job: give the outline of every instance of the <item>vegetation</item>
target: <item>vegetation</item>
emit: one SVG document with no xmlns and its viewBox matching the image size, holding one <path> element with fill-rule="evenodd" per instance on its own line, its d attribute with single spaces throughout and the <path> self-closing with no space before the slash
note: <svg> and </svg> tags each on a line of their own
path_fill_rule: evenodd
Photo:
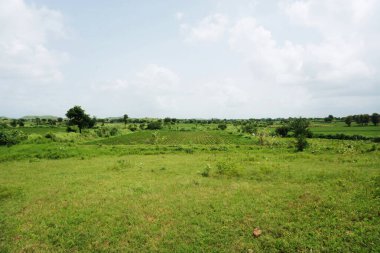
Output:
<svg viewBox="0 0 380 253">
<path fill-rule="evenodd" d="M 95 126 L 96 121 L 95 119 L 91 119 L 89 115 L 85 113 L 85 111 L 79 106 L 74 106 L 74 107 L 68 110 L 66 114 L 66 116 L 68 119 L 68 125 L 71 126 L 77 126 L 81 134 L 83 128 L 91 128 Z"/>
<path fill-rule="evenodd" d="M 374 142 L 380 135 L 380 126 L 352 122 L 351 127 L 346 126 L 345 119 L 335 117 L 331 123 L 322 119 L 250 119 L 246 120 L 142 119 L 128 118 L 126 123 L 120 118 L 99 119 L 105 124 L 84 128 L 79 132 L 65 132 L 66 124 L 77 128 L 65 118 L 52 124 L 47 119 L 38 123 L 35 118 L 25 119 L 24 126 L 9 127 L 13 119 L 1 119 L 0 140 L 14 138 L 18 141 L 0 146 L 0 252 L 232 252 L 380 252 L 380 217 L 377 210 L 380 205 L 380 143 Z M 262 233 L 257 237 L 252 234 L 258 227 Z M 152 123 L 161 127 L 151 129 Z M 226 129 L 218 128 L 225 123 Z"/>
</svg>

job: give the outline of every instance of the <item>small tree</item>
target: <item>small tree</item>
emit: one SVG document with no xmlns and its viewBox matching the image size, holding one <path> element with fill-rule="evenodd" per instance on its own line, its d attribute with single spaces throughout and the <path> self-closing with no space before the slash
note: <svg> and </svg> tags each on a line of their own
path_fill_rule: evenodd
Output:
<svg viewBox="0 0 380 253">
<path fill-rule="evenodd" d="M 374 125 L 377 126 L 378 122 L 379 124 L 380 119 L 380 115 L 377 113 L 373 113 L 371 116 L 371 120 Z"/>
<path fill-rule="evenodd" d="M 128 119 L 128 115 L 126 114 L 123 115 L 123 121 L 126 129 L 126 127 Z"/>
<path fill-rule="evenodd" d="M 68 125 L 70 126 L 74 125 L 78 127 L 80 134 L 82 131 L 82 129 L 87 128 L 91 128 L 95 125 L 96 121 L 96 119 L 91 119 L 89 115 L 84 113 L 86 112 L 79 106 L 74 106 L 74 107 L 68 110 L 66 114 L 66 116 L 68 119 Z"/>
<path fill-rule="evenodd" d="M 15 119 L 13 119 L 10 124 L 12 127 L 17 127 L 17 120 Z"/>
<path fill-rule="evenodd" d="M 20 127 L 24 127 L 25 123 L 24 125 L 24 120 L 23 119 L 19 119 L 17 122 L 17 123 L 19 126 Z"/>
<path fill-rule="evenodd" d="M 306 148 L 308 144 L 306 138 L 311 135 L 311 133 L 309 129 L 310 124 L 308 120 L 304 118 L 296 118 L 291 121 L 290 126 L 293 132 L 296 139 L 296 145 L 297 151 L 302 151 Z"/>
<path fill-rule="evenodd" d="M 350 127 L 353 120 L 353 117 L 351 116 L 347 116 L 345 119 L 345 123 L 346 123 L 348 127 Z"/>
<path fill-rule="evenodd" d="M 324 119 L 325 122 L 330 123 L 332 122 L 334 118 L 333 115 L 330 115 Z"/>
</svg>

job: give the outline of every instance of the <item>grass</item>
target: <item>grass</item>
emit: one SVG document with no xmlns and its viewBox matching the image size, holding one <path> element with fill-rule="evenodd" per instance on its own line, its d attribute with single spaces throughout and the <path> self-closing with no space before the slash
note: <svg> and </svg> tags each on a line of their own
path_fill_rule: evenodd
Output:
<svg viewBox="0 0 380 253">
<path fill-rule="evenodd" d="M 91 144 L 119 145 L 152 144 L 176 145 L 183 144 L 181 145 L 191 144 L 202 144 L 206 145 L 215 144 L 254 144 L 251 138 L 247 138 L 239 135 L 233 134 L 229 134 L 228 132 L 212 131 L 173 131 L 163 130 L 161 131 L 142 131 L 110 138 L 94 141 L 88 142 Z"/>
<path fill-rule="evenodd" d="M 345 124 L 341 122 L 337 122 L 337 123 L 326 124 L 322 124 L 316 125 L 311 127 L 311 131 L 314 133 L 321 134 L 335 134 L 356 135 L 360 135 L 368 137 L 380 137 L 380 125 L 378 126 L 368 125 L 370 126 L 360 126 L 356 125 L 353 123 L 351 127 L 346 126 Z"/>
<path fill-rule="evenodd" d="M 155 143 L 150 142 L 153 133 L 148 131 L 98 140 L 93 142 L 25 144 L 0 149 L 0 252 L 210 252 L 380 252 L 380 218 L 379 214 L 380 198 L 380 145 L 362 141 L 318 140 L 312 139 L 307 150 L 301 153 L 295 152 L 291 139 L 280 139 L 262 146 L 257 144 L 257 140 L 223 132 L 210 131 L 196 132 L 163 130 L 159 132 Z M 262 229 L 262 235 L 256 238 L 251 235 L 255 227 Z"/>
<path fill-rule="evenodd" d="M 62 133 L 66 132 L 66 128 L 64 127 L 18 127 L 15 129 L 20 130 L 27 134 L 45 134 L 49 132 L 54 133 Z"/>
</svg>

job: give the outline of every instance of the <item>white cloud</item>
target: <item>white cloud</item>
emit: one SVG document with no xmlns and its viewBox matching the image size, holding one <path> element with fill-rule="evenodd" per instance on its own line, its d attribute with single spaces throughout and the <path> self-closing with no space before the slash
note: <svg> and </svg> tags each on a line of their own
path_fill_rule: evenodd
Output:
<svg viewBox="0 0 380 253">
<path fill-rule="evenodd" d="M 165 67 L 159 66 L 155 64 L 150 64 L 145 67 L 145 69 L 137 73 L 137 83 L 142 87 L 151 89 L 156 90 L 161 90 L 168 91 L 173 88 L 178 84 L 179 80 L 178 75 L 171 70 Z"/>
<path fill-rule="evenodd" d="M 177 12 L 175 15 L 176 19 L 178 20 L 182 20 L 184 16 L 184 13 L 182 12 Z"/>
<path fill-rule="evenodd" d="M 326 0 L 295 0 L 291 1 L 284 1 L 280 2 L 279 6 L 288 16 L 291 20 L 297 24 L 310 27 L 315 28 L 325 36 L 332 36 L 341 35 L 351 36 L 359 32 L 363 27 L 367 26 L 369 21 L 373 15 L 377 14 L 375 9 L 379 7 L 378 1 L 374 0 L 336 0 L 332 1 Z"/>
<path fill-rule="evenodd" d="M 67 54 L 55 51 L 49 48 L 49 40 L 53 38 L 61 38 L 65 36 L 65 31 L 63 23 L 63 18 L 61 13 L 44 7 L 37 7 L 33 5 L 28 5 L 22 0 L 11 0 L 7 1 L 0 1 L 0 78 L 34 79 L 41 81 L 58 80 L 62 79 L 62 74 L 60 70 L 60 64 L 67 59 Z"/>
<path fill-rule="evenodd" d="M 208 16 L 204 18 L 195 25 L 194 26 L 187 24 L 181 24 L 181 32 L 184 36 L 186 41 L 199 41 L 214 42 L 220 39 L 224 35 L 226 28 L 228 24 L 228 19 L 226 16 L 216 13 L 218 14 L 213 14 Z"/>
</svg>

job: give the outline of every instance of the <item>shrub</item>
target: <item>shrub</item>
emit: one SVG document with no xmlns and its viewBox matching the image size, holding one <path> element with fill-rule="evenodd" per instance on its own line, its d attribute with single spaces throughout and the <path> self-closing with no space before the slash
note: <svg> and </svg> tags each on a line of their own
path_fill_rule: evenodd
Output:
<svg viewBox="0 0 380 253">
<path fill-rule="evenodd" d="M 253 134 L 255 134 L 257 131 L 257 125 L 253 123 L 249 123 L 251 124 L 244 125 L 242 128 L 242 131 L 246 133 Z"/>
<path fill-rule="evenodd" d="M 137 126 L 133 124 L 134 125 L 129 125 L 128 129 L 132 131 L 133 132 L 137 130 Z"/>
<path fill-rule="evenodd" d="M 218 124 L 218 129 L 223 130 L 224 130 L 228 127 L 227 126 L 225 123 L 222 123 Z"/>
<path fill-rule="evenodd" d="M 228 162 L 218 162 L 216 166 L 217 173 L 220 175 L 233 176 L 240 176 L 240 173 L 237 167 L 234 163 Z"/>
<path fill-rule="evenodd" d="M 308 144 L 306 138 L 307 137 L 311 137 L 312 135 L 311 131 L 309 129 L 310 122 L 306 119 L 302 118 L 297 118 L 293 120 L 292 120 L 290 124 L 290 126 L 293 132 L 296 139 L 296 147 L 297 151 L 302 151 L 306 148 Z"/>
<path fill-rule="evenodd" d="M 162 128 L 162 122 L 160 121 L 154 121 L 149 123 L 148 122 L 147 129 L 152 130 L 158 130 Z"/>
<path fill-rule="evenodd" d="M 78 127 L 74 126 L 67 126 L 66 131 L 67 132 L 78 132 L 79 131 Z"/>
<path fill-rule="evenodd" d="M 115 136 L 119 134 L 119 129 L 115 127 L 109 128 L 111 127 L 101 127 L 97 129 L 96 128 L 95 133 L 96 133 L 98 137 L 106 137 Z"/>
<path fill-rule="evenodd" d="M 209 177 L 211 169 L 211 167 L 208 163 L 201 174 L 203 177 Z"/>
<path fill-rule="evenodd" d="M 44 137 L 48 139 L 50 139 L 54 141 L 58 140 L 57 139 L 56 135 L 54 133 L 48 132 L 50 133 L 46 133 Z"/>
<path fill-rule="evenodd" d="M 288 135 L 288 133 L 290 129 L 288 126 L 279 126 L 281 127 L 277 127 L 275 130 L 275 133 L 279 136 L 283 137 L 287 137 Z"/>
<path fill-rule="evenodd" d="M 15 130 L 11 130 L 7 131 L 1 131 L 0 134 L 0 145 L 4 145 L 9 146 L 17 144 L 21 142 L 22 141 L 27 139 L 27 135 L 22 132 L 23 131 Z"/>
</svg>

